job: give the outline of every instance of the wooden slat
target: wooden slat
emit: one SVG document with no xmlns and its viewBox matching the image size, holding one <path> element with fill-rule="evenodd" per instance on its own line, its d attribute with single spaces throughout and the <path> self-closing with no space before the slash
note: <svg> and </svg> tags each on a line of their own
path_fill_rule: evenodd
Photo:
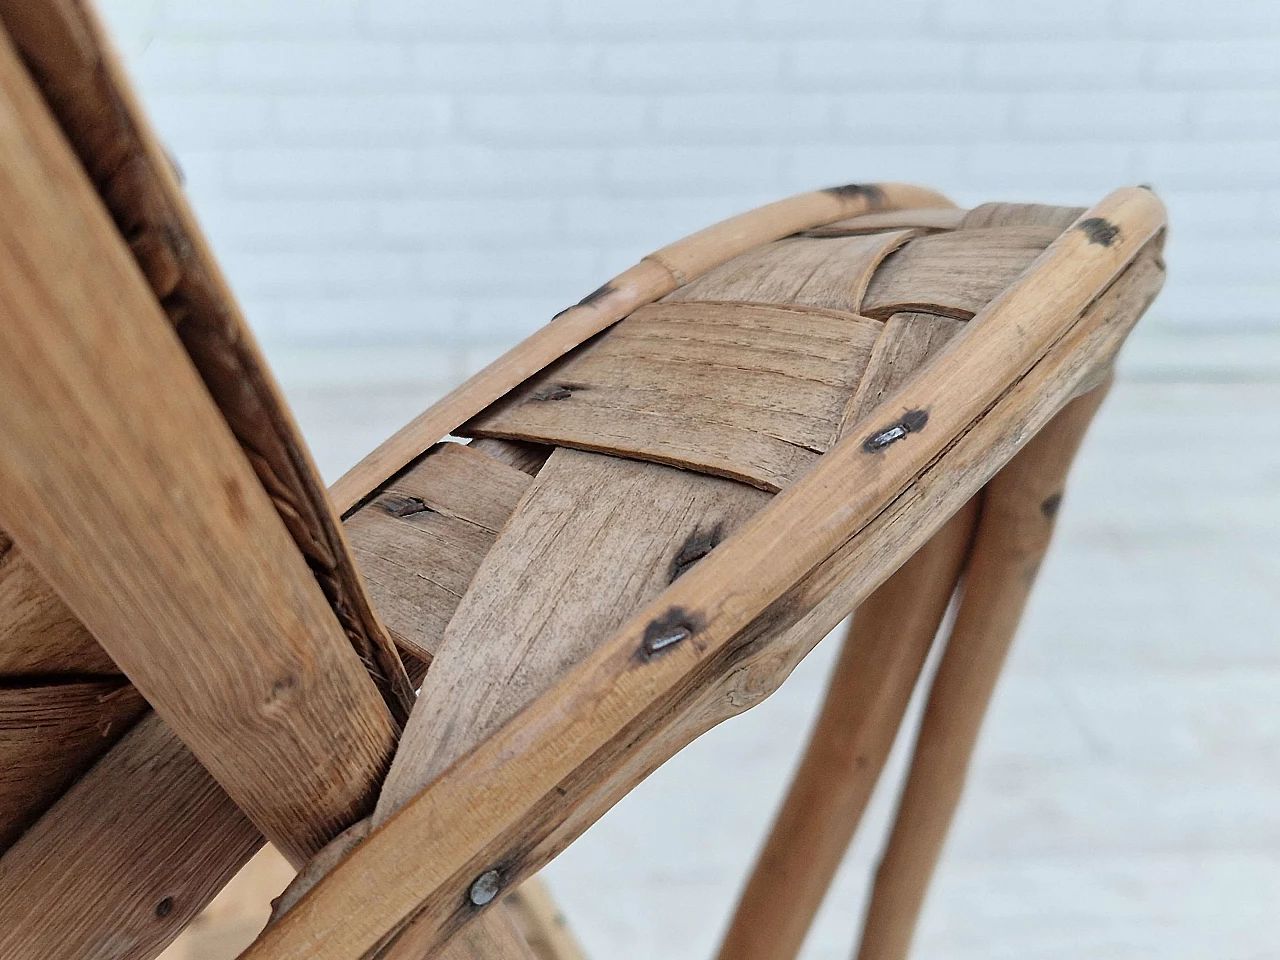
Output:
<svg viewBox="0 0 1280 960">
<path fill-rule="evenodd" d="M 9 960 L 68 960 L 72 958 L 140 960 L 158 955 L 262 844 L 261 834 L 160 719 L 152 713 L 138 723 L 91 771 L 77 782 L 0 860 L 0 955 Z"/>
<path fill-rule="evenodd" d="M 599 338 L 533 379 L 461 429 L 461 433 L 530 439 L 667 463 L 738 479 L 774 492 L 792 481 L 830 447 L 838 431 L 842 412 L 862 373 L 882 324 L 853 315 L 826 310 L 733 303 L 666 302 L 643 307 Z"/>
<path fill-rule="evenodd" d="M 549 324 L 478 373 L 393 435 L 341 478 L 330 491 L 338 509 L 345 514 L 386 479 L 537 372 L 634 311 L 753 247 L 835 220 L 870 211 L 948 206 L 946 198 L 934 191 L 907 184 L 885 183 L 843 186 L 798 195 L 750 211 L 704 229 L 651 254 L 551 320 Z"/>
<path fill-rule="evenodd" d="M 893 829 L 879 865 L 858 954 L 859 960 L 905 960 L 925 893 L 963 789 L 966 772 L 991 695 L 1050 540 L 1067 473 L 1086 430 L 1107 390 L 1104 386 L 1074 400 L 992 479 L 982 494 L 982 509 L 956 618 L 933 679 Z"/>
<path fill-rule="evenodd" d="M 820 598 L 797 617 L 788 593 L 837 554 L 844 556 L 842 599 L 858 602 L 940 525 L 948 511 L 938 501 L 957 496 L 962 504 L 1048 418 L 1101 358 L 1105 362 L 1129 324 L 1098 329 L 1107 317 L 1094 311 L 1080 324 L 1079 317 L 1163 226 L 1163 209 L 1148 190 L 1118 190 L 1090 211 L 1090 217 L 1050 246 L 1035 266 L 963 331 L 925 370 L 882 406 L 884 424 L 839 443 L 805 477 L 779 495 L 718 550 L 705 557 L 546 694 L 468 754 L 388 821 L 247 952 L 245 959 L 357 958 L 411 918 L 417 929 L 414 941 L 387 953 L 401 956 L 439 941 L 475 915 L 464 893 L 480 873 L 501 868 L 505 882 L 516 882 L 538 862 L 533 852 L 610 767 L 646 736 L 671 702 L 731 664 L 743 632 L 762 638 L 822 607 Z M 336 919 L 341 904 L 375 882 L 382 894 L 358 915 Z M 938 498 L 914 502 L 887 530 L 878 520 L 895 512 L 907 493 Z"/>
<path fill-rule="evenodd" d="M 968 211 L 950 207 L 940 208 L 882 212 L 865 214 L 837 221 L 805 231 L 802 235 L 809 237 L 839 237 L 893 230 L 911 229 L 925 231 L 941 231 L 958 229 Z"/>
<path fill-rule="evenodd" d="M 875 344 L 864 375 L 846 407 L 841 420 L 840 436 L 847 435 L 853 427 L 869 416 L 881 403 L 904 383 L 907 377 L 941 350 L 962 328 L 962 322 L 951 318 L 919 313 L 900 313 L 890 317 Z"/>
<path fill-rule="evenodd" d="M 374 821 L 378 826 L 440 772 L 561 678 L 629 617 L 695 564 L 771 499 L 767 494 L 738 483 L 663 466 L 559 448 L 539 473 L 527 498 L 482 564 L 445 635 L 379 799 Z"/>
<path fill-rule="evenodd" d="M 119 669 L 88 631 L 38 573 L 17 546 L 0 551 L 0 678 L 22 675 L 86 674 L 119 674 Z"/>
<path fill-rule="evenodd" d="M 958 225 L 959 229 L 975 229 L 1016 226 L 1044 227 L 1060 233 L 1068 228 L 1085 212 L 1086 208 L 1023 203 L 992 202 L 983 204 L 965 212 Z"/>
<path fill-rule="evenodd" d="M 300 863 L 338 830 L 365 812 L 395 746 L 396 726 L 291 536 L 202 383 L 88 179 L 11 49 L 0 44 L 0 318 L 0 485 L 0 523 L 177 733 L 285 854 Z"/>
<path fill-rule="evenodd" d="M 871 279 L 860 311 L 870 317 L 885 318 L 899 312 L 917 311 L 969 319 L 1020 276 L 1061 231 L 1053 228 L 1025 226 L 977 229 L 935 234 L 914 239 L 888 258 Z"/>
<path fill-rule="evenodd" d="M 146 711 L 146 702 L 123 677 L 103 679 L 16 684 L 9 680 L 0 685 L 0 851 L 8 847 L 29 826 Z"/>
<path fill-rule="evenodd" d="M 91 9 L 78 0 L 0 0 L 0 21 L 28 65 L 38 87 L 165 312 L 297 546 L 301 550 L 348 637 L 366 665 L 398 722 L 405 721 L 414 694 L 400 659 L 374 613 L 342 537 L 341 528 L 314 463 L 173 174 L 172 165 L 148 125 Z"/>
<path fill-rule="evenodd" d="M 894 231 L 860 236 L 820 239 L 793 237 L 747 251 L 667 296 L 665 301 L 706 300 L 803 305 L 857 313 L 872 275 L 882 260 L 914 235 L 913 231 Z"/>
<path fill-rule="evenodd" d="M 532 480 L 529 475 L 460 444 L 446 442 L 423 457 L 421 461 L 395 479 L 382 494 L 352 515 L 344 525 L 381 615 L 398 642 L 428 662 L 434 656 L 447 625 L 485 555 Z"/>
</svg>

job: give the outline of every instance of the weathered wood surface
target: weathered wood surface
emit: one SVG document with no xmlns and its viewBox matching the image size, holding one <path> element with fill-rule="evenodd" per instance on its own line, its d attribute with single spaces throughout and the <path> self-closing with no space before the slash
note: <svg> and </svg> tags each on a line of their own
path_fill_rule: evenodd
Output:
<svg viewBox="0 0 1280 960">
<path fill-rule="evenodd" d="M 957 225 L 958 229 L 975 229 L 1001 227 L 1043 227 L 1060 233 L 1068 228 L 1085 212 L 1085 208 L 1023 203 L 992 202 L 982 204 L 964 213 Z"/>
<path fill-rule="evenodd" d="M 20 549 L 10 543 L 7 547 L 0 543 L 0 676 L 76 674 L 81 675 L 107 675 L 119 673 L 119 669 L 61 599 L 49 587 Z"/>
<path fill-rule="evenodd" d="M 12 49 L 0 44 L 0 250 L 0 382 L 0 440 L 5 450 L 0 462 L 0 523 L 162 716 L 280 848 L 300 863 L 338 830 L 367 811 L 396 741 L 397 727 L 302 555 L 195 371 L 99 198 Z"/>
<path fill-rule="evenodd" d="M 780 494 L 721 549 L 713 551 L 544 695 L 473 750 L 375 832 L 252 948 L 250 957 L 358 957 L 415 914 L 419 949 L 449 935 L 474 915 L 464 891 L 479 874 L 502 864 L 503 883 L 515 882 L 540 862 L 542 844 L 576 807 L 669 719 L 665 708 L 720 675 L 748 636 L 775 636 L 779 628 L 848 611 L 963 503 L 1111 353 L 1135 316 L 1120 319 L 1098 307 L 1077 318 L 1163 225 L 1163 211 L 1148 191 L 1128 190 L 1115 193 L 1092 210 L 1091 217 L 1053 243 L 1032 269 L 981 313 L 926 370 L 881 407 L 884 422 L 837 445 L 803 478 Z M 388 893 L 358 917 L 335 921 L 338 906 L 351 892 L 376 882 Z M 414 859 L 399 856 L 407 845 L 421 851 Z M 838 595 L 843 609 L 837 612 L 827 598 Z"/>
<path fill-rule="evenodd" d="M 929 189 L 903 184 L 846 185 L 795 196 L 747 212 L 707 228 L 651 254 L 551 320 L 549 324 L 481 371 L 401 429 L 335 483 L 331 493 L 338 509 L 345 514 L 400 469 L 537 372 L 642 306 L 667 294 L 746 250 L 829 222 L 871 211 L 950 206 L 946 198 Z"/>
<path fill-rule="evenodd" d="M 346 532 L 381 615 L 399 644 L 429 662 L 439 645 L 445 629 L 485 555 L 532 480 L 528 474 L 460 444 L 445 443 L 429 453 L 345 522 Z"/>
<path fill-rule="evenodd" d="M 262 844 L 262 835 L 157 715 L 149 714 L 85 775 L 0 859 L 0 953 L 7 960 L 62 960 L 93 957 L 97 960 L 134 960 L 156 956 Z"/>
<path fill-rule="evenodd" d="M 543 441 L 697 469 L 777 491 L 808 469 L 835 441 L 844 407 L 860 379 L 882 324 L 853 315 L 829 310 L 736 303 L 665 302 L 642 307 L 603 336 L 537 376 L 460 429 L 460 433 Z M 779 263 L 780 274 L 791 265 Z"/>
<path fill-rule="evenodd" d="M 796 304 L 858 314 L 868 284 L 880 263 L 914 235 L 914 231 L 904 230 L 828 239 L 793 237 L 747 251 L 668 295 L 664 301 L 702 300 Z"/>
<path fill-rule="evenodd" d="M 842 414 L 839 431 L 841 437 L 847 435 L 862 422 L 889 396 L 902 385 L 910 374 L 942 349 L 962 328 L 962 322 L 951 318 L 919 313 L 899 313 L 890 317 L 876 341 L 867 364 L 866 372 Z"/>
<path fill-rule="evenodd" d="M 5 849 L 147 710 L 144 700 L 122 676 L 117 678 L 16 683 L 7 680 L 0 684 L 0 851 Z"/>
<path fill-rule="evenodd" d="M 977 513 L 975 500 L 954 516 L 932 539 L 864 601 L 855 612 L 802 760 L 740 900 L 718 955 L 720 960 L 788 960 L 795 957 L 857 827 L 886 760 L 931 645 L 944 616 L 968 552 Z"/>
<path fill-rule="evenodd" d="M 1071 402 L 996 475 L 983 491 L 981 512 L 957 614 L 932 683 L 893 829 L 878 868 L 858 955 L 859 960 L 905 960 L 925 893 L 959 800 L 983 718 L 1041 562 L 1048 548 L 1069 467 L 1107 388 L 1101 386 Z"/>
<path fill-rule="evenodd" d="M 539 473 L 526 500 L 484 560 L 444 637 L 379 800 L 374 823 L 378 826 L 437 775 L 551 687 L 624 622 L 707 555 L 769 501 L 770 495 L 738 483 L 668 467 L 559 448 Z"/>
<path fill-rule="evenodd" d="M 77 0 L 0 0 L 0 20 L 134 258 L 265 489 L 398 722 L 406 720 L 414 695 L 396 651 L 378 621 L 342 537 L 341 528 L 310 455 L 184 197 L 168 159 L 149 126 L 91 8 Z"/>
<path fill-rule="evenodd" d="M 899 312 L 919 311 L 969 319 L 1006 288 L 1035 261 L 1042 251 L 1062 232 L 1052 227 L 1016 226 L 939 233 L 917 238 L 889 257 L 871 281 L 862 304 L 862 312 L 869 317 L 885 318 Z"/>
</svg>

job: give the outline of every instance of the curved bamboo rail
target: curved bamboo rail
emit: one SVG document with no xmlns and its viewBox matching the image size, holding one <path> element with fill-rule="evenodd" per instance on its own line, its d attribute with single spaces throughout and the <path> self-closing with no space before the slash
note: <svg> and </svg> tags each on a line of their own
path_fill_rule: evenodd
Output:
<svg viewBox="0 0 1280 960">
<path fill-rule="evenodd" d="M 989 482 L 982 495 L 982 507 L 960 605 L 930 690 L 904 792 L 900 799 L 893 829 L 878 867 L 857 960 L 905 960 L 925 894 L 962 793 L 968 767 L 986 711 L 1041 562 L 1048 549 L 1069 466 L 1108 388 L 1104 385 L 1074 400 Z"/>
</svg>

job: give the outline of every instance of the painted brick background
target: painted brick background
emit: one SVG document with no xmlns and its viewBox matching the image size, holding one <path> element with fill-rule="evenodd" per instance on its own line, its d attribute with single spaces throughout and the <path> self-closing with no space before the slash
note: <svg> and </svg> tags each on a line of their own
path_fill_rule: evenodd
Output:
<svg viewBox="0 0 1280 960">
<path fill-rule="evenodd" d="M 442 384 L 462 375 L 649 250 L 719 218 L 792 192 L 852 180 L 897 179 L 930 183 L 965 203 L 999 198 L 1088 203 L 1120 183 L 1150 182 L 1171 209 L 1170 281 L 1135 349 L 1196 376 L 1226 374 L 1280 363 L 1280 5 L 1271 0 L 897 0 L 470 0 L 106 0 L 105 5 L 159 128 L 188 176 L 189 189 L 256 329 L 273 355 L 355 348 L 412 351 Z"/>
</svg>

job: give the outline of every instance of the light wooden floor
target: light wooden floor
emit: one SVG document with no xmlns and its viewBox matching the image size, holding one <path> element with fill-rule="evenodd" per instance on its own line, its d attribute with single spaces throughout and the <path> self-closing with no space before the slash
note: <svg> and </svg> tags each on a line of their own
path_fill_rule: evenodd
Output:
<svg viewBox="0 0 1280 960">
<path fill-rule="evenodd" d="M 1126 358 L 1123 377 L 1088 439 L 1065 502 L 1058 536 L 988 721 L 966 798 L 918 936 L 916 957 L 963 960 L 1139 960 L 1269 960 L 1280 957 L 1280 446 L 1280 342 L 1264 337 L 1239 340 L 1146 338 Z M 709 734 L 653 776 L 548 869 L 547 875 L 591 956 L 604 960 L 708 958 L 790 771 L 821 691 L 833 651 L 827 641 L 768 703 Z M 398 351 L 392 378 L 377 375 L 388 357 L 375 351 L 357 355 L 272 357 L 329 480 L 438 393 L 443 385 L 415 378 L 413 357 Z M 805 948 L 809 958 L 846 958 L 893 797 L 882 789 Z M 221 960 L 235 936 L 216 947 L 211 925 L 172 955 L 181 960 Z M 267 868 L 268 887 L 288 878 Z"/>
</svg>

